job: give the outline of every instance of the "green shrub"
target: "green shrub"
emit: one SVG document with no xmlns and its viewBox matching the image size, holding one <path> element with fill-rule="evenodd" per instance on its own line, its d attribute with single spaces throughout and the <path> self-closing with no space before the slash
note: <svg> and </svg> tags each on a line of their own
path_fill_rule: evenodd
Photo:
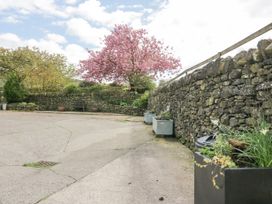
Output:
<svg viewBox="0 0 272 204">
<path fill-rule="evenodd" d="M 122 87 L 122 85 L 121 85 L 116 82 L 113 82 L 109 84 L 109 86 L 116 87 Z"/>
<path fill-rule="evenodd" d="M 137 108 L 141 108 L 146 109 L 148 105 L 149 93 L 149 91 L 147 91 L 142 95 L 140 96 L 142 97 L 135 99 L 137 100 L 134 100 L 132 105 Z"/>
<path fill-rule="evenodd" d="M 80 90 L 77 85 L 73 84 L 70 84 L 66 86 L 63 91 L 65 94 L 74 94 L 79 92 Z"/>
<path fill-rule="evenodd" d="M 7 100 L 9 103 L 16 102 L 21 102 L 26 98 L 27 94 L 27 92 L 22 82 L 22 80 L 17 74 L 13 73 L 9 75 L 6 82 L 4 86 L 4 95 Z"/>
<path fill-rule="evenodd" d="M 93 85 L 88 87 L 84 87 L 80 88 L 83 89 L 81 90 L 87 93 L 92 93 L 99 92 L 107 87 L 105 86 L 107 85 L 101 84 L 95 84 Z"/>
<path fill-rule="evenodd" d="M 19 103 L 13 103 L 9 104 L 9 109 L 11 110 L 26 111 L 32 111 L 39 110 L 39 106 L 34 103 L 31 103 L 21 102 Z"/>
<path fill-rule="evenodd" d="M 83 88 L 86 87 L 90 87 L 95 85 L 98 83 L 91 81 L 82 81 L 79 83 L 79 87 Z"/>
<path fill-rule="evenodd" d="M 118 105 L 123 106 L 128 106 L 128 103 L 126 102 L 122 102 L 124 101 L 120 102 L 120 104 Z"/>
<path fill-rule="evenodd" d="M 154 89 L 156 86 L 154 82 L 150 76 L 142 75 L 135 75 L 133 76 L 132 76 L 129 82 L 130 84 L 131 91 L 135 91 L 139 93 L 144 93 L 145 91 L 149 91 Z"/>
</svg>

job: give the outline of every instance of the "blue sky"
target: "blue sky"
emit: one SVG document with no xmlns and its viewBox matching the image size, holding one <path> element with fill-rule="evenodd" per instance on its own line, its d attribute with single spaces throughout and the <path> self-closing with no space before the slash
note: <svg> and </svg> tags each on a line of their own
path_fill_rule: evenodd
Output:
<svg viewBox="0 0 272 204">
<path fill-rule="evenodd" d="M 0 0 L 0 46 L 8 48 L 15 48 L 21 46 L 34 46 L 52 53 L 60 53 L 66 56 L 70 62 L 76 64 L 82 59 L 86 59 L 88 55 L 87 49 L 97 49 L 101 48 L 101 41 L 105 35 L 109 34 L 114 24 L 126 23 L 136 28 L 145 28 L 149 33 L 172 47 L 175 55 L 180 58 L 182 63 L 185 68 L 218 52 L 233 43 L 248 35 L 272 21 L 272 2 L 268 0 L 182 0 L 86 0 Z M 257 39 L 255 41 L 239 49 L 246 49 L 256 45 Z M 271 38 L 271 31 L 261 38 Z"/>
</svg>

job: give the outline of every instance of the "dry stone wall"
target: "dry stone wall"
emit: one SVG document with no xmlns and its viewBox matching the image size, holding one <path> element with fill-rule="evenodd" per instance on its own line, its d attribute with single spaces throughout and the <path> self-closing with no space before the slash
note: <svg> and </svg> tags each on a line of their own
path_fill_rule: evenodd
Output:
<svg viewBox="0 0 272 204">
<path fill-rule="evenodd" d="M 175 125 L 175 135 L 183 143 L 192 148 L 194 143 L 195 138 L 207 133 L 213 132 L 216 128 L 213 124 L 211 120 L 217 120 L 222 124 L 238 129 L 249 126 L 253 126 L 260 117 L 264 117 L 268 122 L 272 122 L 272 40 L 263 40 L 258 43 L 258 49 L 251 49 L 248 51 L 243 51 L 232 58 L 228 57 L 223 59 L 219 59 L 214 62 L 210 63 L 203 68 L 192 73 L 165 87 L 159 87 L 152 95 L 149 101 L 149 110 L 153 109 L 158 114 L 165 110 L 169 109 L 173 117 Z"/>
<path fill-rule="evenodd" d="M 131 115 L 142 116 L 145 110 L 143 108 L 139 108 L 127 105 L 121 105 L 116 102 L 119 102 L 115 99 L 116 104 L 113 104 L 109 99 L 113 100 L 115 96 L 108 96 L 108 99 L 98 98 L 93 96 L 93 94 L 71 94 L 67 95 L 63 94 L 41 94 L 37 95 L 30 95 L 27 100 L 27 102 L 33 102 L 39 106 L 39 110 L 44 111 L 58 111 L 61 107 L 65 111 L 72 111 L 95 112 L 104 112 L 117 113 Z M 127 100 L 134 101 L 138 96 L 132 95 L 127 95 L 123 96 L 118 94 L 119 100 Z"/>
</svg>

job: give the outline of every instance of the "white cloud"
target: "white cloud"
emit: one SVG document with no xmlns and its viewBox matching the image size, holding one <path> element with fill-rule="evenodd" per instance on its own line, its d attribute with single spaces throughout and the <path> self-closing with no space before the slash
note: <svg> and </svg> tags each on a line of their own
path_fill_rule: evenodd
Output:
<svg viewBox="0 0 272 204">
<path fill-rule="evenodd" d="M 64 1 L 68 4 L 75 4 L 79 1 L 77 0 L 66 0 Z"/>
<path fill-rule="evenodd" d="M 185 68 L 209 57 L 210 56 L 240 40 L 265 25 L 271 22 L 272 16 L 272 11 L 271 6 L 266 13 L 268 15 L 262 15 L 252 16 L 252 9 L 254 10 L 256 6 L 257 0 L 251 0 L 247 1 L 243 0 L 231 0 L 227 1 L 209 0 L 204 1 L 194 0 L 189 1 L 179 0 L 167 0 L 163 5 L 161 9 L 149 16 L 149 22 L 146 27 L 149 32 L 173 47 L 175 52 L 181 59 L 181 61 Z M 250 46 L 256 46 L 256 40 Z M 263 12 L 260 8 L 259 15 Z"/>
<path fill-rule="evenodd" d="M 54 0 L 0 0 L 0 10 L 5 10 L 14 9 L 23 14 L 38 13 L 42 13 L 46 15 L 50 14 L 62 17 L 66 17 L 66 14 L 59 9 Z"/>
<path fill-rule="evenodd" d="M 2 33 L 4 34 L 0 34 L 0 46 L 6 47 L 9 48 L 14 48 L 18 46 L 22 41 L 18 36 L 12 33 Z"/>
<path fill-rule="evenodd" d="M 15 24 L 20 22 L 20 21 L 18 17 L 14 15 L 12 15 L 4 17 L 1 21 L 3 22 Z"/>
<path fill-rule="evenodd" d="M 88 56 L 88 51 L 79 45 L 75 44 L 72 44 L 62 45 L 62 42 L 56 42 L 56 34 L 52 35 L 49 36 L 51 36 L 52 40 L 48 38 L 48 35 L 44 38 L 38 40 L 34 39 L 27 39 L 25 40 L 20 38 L 16 35 L 12 33 L 2 33 L 4 34 L 0 34 L 0 47 L 10 48 L 14 49 L 18 47 L 27 46 L 32 47 L 36 47 L 42 50 L 45 50 L 50 53 L 56 53 L 61 54 L 67 57 L 68 62 L 73 64 L 78 65 L 79 61 L 87 58 Z M 53 38 L 52 37 L 53 35 L 55 37 Z"/>
<path fill-rule="evenodd" d="M 61 44 L 63 44 L 67 42 L 64 36 L 58 34 L 52 33 L 48 33 L 46 37 L 49 41 L 51 41 Z"/>
<path fill-rule="evenodd" d="M 50 53 L 55 53 L 64 54 L 63 49 L 63 47 L 59 44 L 53 41 L 51 41 L 44 39 L 34 40 L 36 39 L 30 39 L 23 42 L 23 44 L 30 47 L 37 47 L 41 49 L 41 50 L 45 50 L 49 52 Z"/>
<path fill-rule="evenodd" d="M 87 0 L 80 4 L 76 7 L 67 7 L 65 12 L 69 15 L 74 15 L 79 16 L 87 20 L 92 22 L 99 23 L 104 26 L 110 27 L 116 24 L 131 24 L 136 21 L 140 22 L 142 15 L 143 17 L 143 13 L 131 11 L 128 11 L 116 10 L 112 12 L 107 11 L 105 7 L 97 0 Z"/>
<path fill-rule="evenodd" d="M 68 44 L 65 48 L 65 53 L 66 57 L 70 60 L 68 61 L 74 64 L 78 64 L 80 60 L 84 60 L 88 58 L 89 55 L 87 49 L 85 49 L 82 47 L 76 44 Z"/>
<path fill-rule="evenodd" d="M 116 8 L 121 9 L 125 9 L 132 8 L 137 9 L 145 7 L 141 4 L 127 5 L 121 4 L 123 5 L 120 5 Z"/>
<path fill-rule="evenodd" d="M 79 18 L 74 18 L 67 21 L 67 32 L 71 35 L 78 37 L 81 41 L 91 45 L 98 46 L 102 45 L 101 44 L 102 38 L 103 40 L 104 35 L 107 35 L 109 31 L 107 29 L 103 28 L 96 28 L 91 26 L 86 20 Z"/>
</svg>

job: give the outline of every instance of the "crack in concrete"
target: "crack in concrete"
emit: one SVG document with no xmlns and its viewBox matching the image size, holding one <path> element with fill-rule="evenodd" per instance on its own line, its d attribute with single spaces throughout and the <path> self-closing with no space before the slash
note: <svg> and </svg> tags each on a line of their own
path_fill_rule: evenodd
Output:
<svg viewBox="0 0 272 204">
<path fill-rule="evenodd" d="M 56 193 L 61 191 L 66 188 L 75 183 L 78 181 L 77 179 L 69 175 L 67 175 L 61 174 L 57 172 L 50 168 L 48 168 L 48 170 L 57 175 L 60 176 L 69 178 L 73 180 L 73 182 L 69 183 L 65 186 L 61 188 L 61 189 L 46 196 L 42 198 L 33 204 L 37 204 L 45 200 L 49 197 Z"/>
<path fill-rule="evenodd" d="M 69 175 L 65 175 L 57 172 L 54 170 L 50 168 L 47 169 L 49 170 L 55 174 L 59 176 L 67 177 L 71 179 L 75 182 L 79 181 L 75 178 Z"/>
<path fill-rule="evenodd" d="M 56 126 L 68 132 L 70 134 L 67 136 L 67 140 L 65 145 L 62 151 L 62 152 L 66 152 L 66 150 L 68 146 L 73 135 L 73 132 L 69 129 L 60 125 L 56 124 Z"/>
<path fill-rule="evenodd" d="M 1 164 L 0 168 L 3 167 L 24 167 L 21 165 L 14 165 L 10 164 L 12 165 L 6 164 L 2 165 Z"/>
</svg>

